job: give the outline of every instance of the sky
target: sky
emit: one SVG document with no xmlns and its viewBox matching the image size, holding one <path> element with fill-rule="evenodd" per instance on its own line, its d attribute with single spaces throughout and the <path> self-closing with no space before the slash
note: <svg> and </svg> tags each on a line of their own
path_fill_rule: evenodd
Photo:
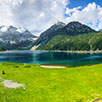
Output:
<svg viewBox="0 0 102 102">
<path fill-rule="evenodd" d="M 39 35 L 44 31 L 54 24 L 58 22 L 59 21 L 63 22 L 67 24 L 70 22 L 75 21 L 79 21 L 79 22 L 87 25 L 96 30 L 98 30 L 102 29 L 102 1 L 100 0 L 0 0 L 0 26 L 5 25 L 7 26 L 12 25 L 16 27 L 23 27 L 27 29 L 33 33 L 33 34 L 38 36 Z"/>
</svg>

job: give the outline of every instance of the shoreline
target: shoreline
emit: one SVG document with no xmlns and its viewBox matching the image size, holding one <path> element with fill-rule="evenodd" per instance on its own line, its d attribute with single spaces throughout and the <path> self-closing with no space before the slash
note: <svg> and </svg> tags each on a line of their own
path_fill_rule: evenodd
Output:
<svg viewBox="0 0 102 102">
<path fill-rule="evenodd" d="M 102 50 L 89 51 L 74 51 L 62 50 L 7 50 L 3 51 L 0 51 L 0 53 L 13 51 L 36 51 L 49 52 L 61 52 L 74 53 L 85 54 L 89 54 L 87 53 L 92 54 L 96 54 L 100 53 L 101 55 L 102 51 Z"/>
<path fill-rule="evenodd" d="M 35 50 L 33 51 L 38 51 L 51 52 L 64 52 L 73 53 L 77 53 L 82 54 L 80 53 L 85 54 L 89 54 L 87 53 L 92 54 L 96 54 L 94 53 L 98 54 L 96 53 L 102 53 L 102 50 L 90 51 L 72 51 L 60 50 Z"/>
</svg>

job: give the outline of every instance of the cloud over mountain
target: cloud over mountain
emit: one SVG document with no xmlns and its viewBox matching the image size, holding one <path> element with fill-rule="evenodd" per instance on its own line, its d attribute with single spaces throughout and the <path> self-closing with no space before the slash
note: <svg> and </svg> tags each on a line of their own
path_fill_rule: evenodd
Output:
<svg viewBox="0 0 102 102">
<path fill-rule="evenodd" d="M 1 13 L 2 17 L 0 17 L 0 25 L 12 25 L 23 26 L 30 30 L 32 30 L 36 33 L 44 30 L 50 26 L 52 24 L 59 20 L 62 20 L 64 17 L 64 10 L 67 4 L 68 4 L 68 0 L 0 0 L 0 5 L 1 9 L 0 10 L 0 15 Z"/>
<path fill-rule="evenodd" d="M 67 8 L 66 9 L 65 13 L 66 11 L 66 15 L 70 16 L 66 18 L 66 22 L 67 20 L 69 22 L 74 20 L 79 21 L 82 23 L 86 24 L 95 29 L 98 30 L 102 28 L 102 7 L 101 7 L 95 3 L 93 2 L 94 3 L 89 3 L 85 8 L 79 7 L 71 9 Z"/>
<path fill-rule="evenodd" d="M 70 4 L 71 0 L 0 0 L 0 25 L 11 25 L 19 27 L 24 27 L 31 31 L 35 34 L 39 34 L 45 30 L 58 21 L 62 21 L 66 23 L 70 22 L 71 21 L 78 21 L 85 24 L 89 25 L 89 26 L 98 30 L 102 28 L 102 7 L 101 7 L 95 3 L 90 3 L 85 7 L 84 8 L 80 6 L 72 9 L 68 8 L 68 4 Z"/>
</svg>

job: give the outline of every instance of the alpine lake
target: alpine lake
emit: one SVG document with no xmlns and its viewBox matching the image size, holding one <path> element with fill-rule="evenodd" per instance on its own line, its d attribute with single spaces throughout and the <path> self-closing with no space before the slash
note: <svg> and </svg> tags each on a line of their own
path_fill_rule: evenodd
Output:
<svg viewBox="0 0 102 102">
<path fill-rule="evenodd" d="M 89 65 L 98 64 L 102 63 L 102 54 L 97 54 L 99 53 L 95 54 L 85 53 L 84 54 L 82 53 L 78 54 L 80 53 L 75 53 L 61 52 L 57 52 L 41 51 L 28 51 L 22 50 L 24 51 L 8 51 L 0 52 L 0 63 L 7 62 L 21 63 L 34 64 L 52 65 L 59 65 L 74 66 L 78 66 Z"/>
</svg>

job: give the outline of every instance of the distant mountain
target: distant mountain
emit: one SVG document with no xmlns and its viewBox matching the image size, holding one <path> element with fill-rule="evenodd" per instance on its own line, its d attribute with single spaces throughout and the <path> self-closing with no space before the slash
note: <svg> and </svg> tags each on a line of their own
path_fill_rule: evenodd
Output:
<svg viewBox="0 0 102 102">
<path fill-rule="evenodd" d="M 11 50 L 24 49 L 28 49 L 32 44 L 33 42 L 34 44 L 34 40 L 33 39 L 38 37 L 35 36 L 26 29 L 24 28 L 17 28 L 13 26 L 1 26 L 0 29 L 0 43 L 1 47 L 2 47 L 7 50 Z"/>
<path fill-rule="evenodd" d="M 78 22 L 72 22 L 68 24 L 63 27 L 64 28 L 59 29 L 56 31 L 52 33 L 51 32 L 48 34 L 47 32 L 46 36 L 51 38 L 47 39 L 47 42 L 43 42 L 45 41 L 43 40 L 44 41 L 38 44 L 41 45 L 36 48 L 38 50 L 54 50 L 69 51 L 97 51 L 95 52 L 100 51 L 102 51 L 102 30 L 98 31 L 97 32 L 89 27 Z M 40 37 L 42 37 L 43 33 L 42 34 Z M 52 35 L 49 36 L 49 34 L 50 34 Z M 38 41 L 37 39 L 36 43 Z"/>
<path fill-rule="evenodd" d="M 65 27 L 60 30 L 59 29 L 60 34 L 72 35 L 76 35 L 86 33 L 92 32 L 96 32 L 96 31 L 89 27 L 76 21 L 72 22 L 71 22 L 65 26 Z"/>
<path fill-rule="evenodd" d="M 71 22 L 67 24 L 67 25 L 62 22 L 57 22 L 59 23 L 55 24 L 48 29 L 40 35 L 40 37 L 36 40 L 34 44 L 34 48 L 39 49 L 43 47 L 41 46 L 47 45 L 45 44 L 49 43 L 50 40 L 54 37 L 59 35 L 72 36 L 80 35 L 84 34 L 88 34 L 93 32 L 97 32 L 95 30 L 87 26 L 76 21 L 72 22 Z"/>
<path fill-rule="evenodd" d="M 58 22 L 52 26 L 44 32 L 43 32 L 35 43 L 37 45 L 41 43 L 46 42 L 51 38 L 53 37 L 56 32 L 56 35 L 58 30 L 63 28 L 66 24 L 62 22 Z"/>
<path fill-rule="evenodd" d="M 67 25 L 61 22 L 57 22 L 59 23 L 55 24 L 49 28 L 49 29 L 42 33 L 38 39 L 37 41 L 36 39 L 35 45 L 37 45 L 48 42 L 50 39 L 57 35 L 66 35 L 73 36 L 86 33 L 86 34 L 92 32 L 96 32 L 96 31 L 85 25 L 78 22 L 72 22 L 68 24 Z"/>
</svg>

